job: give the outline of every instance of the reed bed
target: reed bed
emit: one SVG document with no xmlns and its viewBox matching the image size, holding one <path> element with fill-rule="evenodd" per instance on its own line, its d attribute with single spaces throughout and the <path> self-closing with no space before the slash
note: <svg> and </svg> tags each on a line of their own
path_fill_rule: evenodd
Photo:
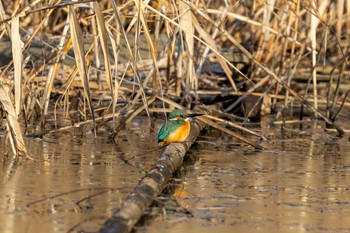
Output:
<svg viewBox="0 0 350 233">
<path fill-rule="evenodd" d="M 0 0 L 0 110 L 13 153 L 29 157 L 24 146 L 22 133 L 41 136 L 45 133 L 60 129 L 58 125 L 49 125 L 46 120 L 52 118 L 74 126 L 92 122 L 95 134 L 99 124 L 115 118 L 120 123 L 111 134 L 113 138 L 126 122 L 141 112 L 164 111 L 172 106 L 172 101 L 190 108 L 195 104 L 218 105 L 220 115 L 245 121 L 262 114 L 274 114 L 276 121 L 295 120 L 296 116 L 286 114 L 295 106 L 301 106 L 300 118 L 304 117 L 306 109 L 342 134 L 344 131 L 337 121 L 342 111 L 350 105 L 347 99 L 350 90 L 349 85 L 350 0 L 336 1 L 289 1 L 285 0 L 247 1 L 191 1 L 185 0 L 173 1 L 131 0 L 127 1 L 101 0 L 62 1 L 58 0 Z M 26 123 L 21 128 L 18 121 Z M 241 112 L 242 117 L 235 117 Z"/>
</svg>

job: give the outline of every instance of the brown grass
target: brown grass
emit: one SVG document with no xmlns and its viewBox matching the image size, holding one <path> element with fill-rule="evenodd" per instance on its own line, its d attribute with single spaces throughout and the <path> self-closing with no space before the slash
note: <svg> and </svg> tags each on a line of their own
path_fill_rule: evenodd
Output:
<svg viewBox="0 0 350 233">
<path fill-rule="evenodd" d="M 350 29 L 350 0 L 334 1 L 281 1 L 234 1 L 227 6 L 224 1 L 151 1 L 66 1 L 54 0 L 38 1 L 34 0 L 22 1 L 2 0 L 0 4 L 0 41 L 5 49 L 1 51 L 0 85 L 9 91 L 2 96 L 11 96 L 14 112 L 29 125 L 45 125 L 45 119 L 53 116 L 53 110 L 62 110 L 67 113 L 61 116 L 71 117 L 70 112 L 77 111 L 84 121 L 103 119 L 103 115 L 120 116 L 120 111 L 127 111 L 129 117 L 134 117 L 141 103 L 148 114 L 150 101 L 155 109 L 175 106 L 163 101 L 165 97 L 191 109 L 192 101 L 203 102 L 214 97 L 230 96 L 231 102 L 222 104 L 221 111 L 231 114 L 237 106 L 241 106 L 248 95 L 261 96 L 257 99 L 277 113 L 276 118 L 284 117 L 283 111 L 295 105 L 305 106 L 328 124 L 334 126 L 340 134 L 343 130 L 336 122 L 344 108 L 349 105 L 347 99 L 349 92 L 349 69 L 348 60 Z M 1 110 L 9 115 L 10 108 L 2 102 Z M 159 97 L 154 102 L 150 100 L 155 96 Z M 125 106 L 119 108 L 121 101 Z M 12 54 L 6 51 L 11 48 Z"/>
</svg>

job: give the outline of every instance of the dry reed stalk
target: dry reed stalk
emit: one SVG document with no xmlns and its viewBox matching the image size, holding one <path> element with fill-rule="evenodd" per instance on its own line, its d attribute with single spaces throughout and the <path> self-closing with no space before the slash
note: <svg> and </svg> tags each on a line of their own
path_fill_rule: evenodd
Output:
<svg viewBox="0 0 350 233">
<path fill-rule="evenodd" d="M 303 52 L 305 47 L 302 47 L 298 57 L 294 65 L 293 63 L 293 68 L 291 63 L 288 72 L 288 76 L 286 85 L 289 87 L 291 86 L 291 81 L 295 74 L 300 61 L 303 54 Z M 285 97 L 284 107 L 286 110 L 287 106 L 287 104 L 291 101 L 288 101 L 289 97 L 289 91 L 288 88 L 285 92 Z M 293 49 L 292 52 L 291 56 L 293 57 L 294 56 Z M 293 45 L 294 47 L 294 42 Z"/>
<path fill-rule="evenodd" d="M 296 52 L 295 45 L 296 47 L 296 41 L 298 37 L 299 16 L 300 2 L 300 0 L 297 0 L 296 5 L 294 5 L 294 10 L 292 5 L 291 7 L 290 5 L 292 13 L 294 14 L 290 13 L 290 17 L 294 17 L 295 18 L 294 23 L 294 39 L 292 43 L 291 53 L 290 58 L 291 61 L 294 61 L 294 57 Z M 305 46 L 302 46 L 300 50 L 299 55 L 295 63 L 295 64 L 290 63 L 289 66 L 287 76 L 287 81 L 286 85 L 290 88 L 292 78 L 294 77 L 296 70 L 304 52 Z M 286 109 L 287 107 L 289 92 L 288 90 L 285 91 L 285 95 L 284 108 Z"/>
<path fill-rule="evenodd" d="M 87 100 L 91 115 L 93 121 L 94 127 L 94 129 L 96 125 L 95 120 L 94 108 L 93 105 L 91 98 L 91 94 L 89 84 L 89 74 L 86 61 L 85 59 L 84 44 L 84 38 L 80 27 L 77 18 L 75 11 L 75 7 L 73 6 L 69 6 L 69 19 L 71 32 L 72 42 L 73 47 L 76 58 L 77 67 L 84 87 L 84 94 Z"/>
<path fill-rule="evenodd" d="M 100 91 L 102 91 L 102 77 L 101 73 L 102 63 L 100 54 L 101 52 L 99 41 L 99 33 L 97 27 L 96 17 L 92 17 L 91 20 L 91 32 L 92 32 L 94 48 L 93 53 L 94 53 L 93 60 L 95 60 L 96 76 L 98 84 L 99 90 Z M 93 6 L 91 6 L 92 10 L 91 13 L 95 15 L 96 15 L 93 10 Z M 111 90 L 110 88 L 107 89 Z M 102 96 L 99 97 L 102 98 Z M 103 50 L 102 53 L 103 55 Z"/>
<path fill-rule="evenodd" d="M 49 99 L 50 97 L 54 79 L 55 78 L 59 70 L 60 64 L 61 55 L 60 57 L 61 52 L 61 48 L 62 48 L 65 40 L 65 36 L 68 30 L 68 25 L 66 25 L 59 46 L 59 51 L 54 66 L 51 66 L 48 73 L 48 77 L 46 81 L 46 86 L 44 90 L 44 93 L 41 100 L 41 104 L 44 115 L 46 116 L 49 103 Z M 29 46 L 31 41 L 32 41 L 39 31 L 43 29 L 44 24 L 49 17 L 54 11 L 54 9 L 50 9 L 42 20 L 41 20 L 39 25 L 38 25 L 33 33 L 24 46 L 24 49 L 27 49 Z M 29 79 L 25 80 L 25 84 L 30 82 L 30 80 L 36 77 L 38 73 L 42 71 L 41 70 L 45 68 L 45 65 L 42 65 L 39 69 L 32 74 Z M 57 0 L 55 4 L 59 4 L 62 0 Z M 65 49 L 66 53 L 68 52 L 68 49 Z M 67 21 L 65 22 L 68 22 L 68 18 L 67 16 Z"/>
<path fill-rule="evenodd" d="M 290 75 L 290 67 L 288 67 L 288 64 L 291 64 L 285 61 L 289 60 L 287 57 L 287 50 L 289 47 L 289 42 L 287 39 L 283 39 L 283 45 L 281 49 L 281 54 L 280 59 L 279 70 L 277 75 L 280 77 L 287 72 L 287 81 L 285 85 L 290 86 L 290 81 L 292 77 L 293 76 L 288 75 L 289 73 Z M 279 24 L 280 26 L 284 25 L 285 28 L 283 34 L 284 35 L 288 37 L 290 36 L 290 30 L 292 22 L 292 12 L 293 11 L 289 10 L 289 5 L 286 5 L 287 9 L 284 10 L 289 12 L 289 16 L 283 17 L 284 18 L 283 22 L 282 19 Z M 277 84 L 275 88 L 275 94 L 278 94 L 280 91 L 280 86 L 277 82 Z M 273 99 L 273 102 L 274 106 L 277 101 Z M 287 106 L 287 102 L 285 102 L 285 108 L 284 106 L 285 110 Z M 285 92 L 288 93 L 287 89 Z M 292 56 L 289 58 L 292 59 Z"/>
<path fill-rule="evenodd" d="M 130 63 L 131 67 L 133 70 L 137 80 L 139 84 L 140 90 L 138 91 L 142 97 L 142 100 L 146 108 L 145 109 L 148 116 L 149 116 L 149 113 L 147 103 L 147 98 L 144 90 L 144 86 L 142 84 L 141 78 L 137 68 L 137 63 L 132 51 L 131 48 L 130 44 L 127 37 L 126 32 L 123 26 L 119 12 L 119 10 L 114 0 L 111 0 L 111 1 L 113 8 L 114 15 L 117 22 L 118 25 L 119 23 L 119 27 L 126 43 L 126 45 L 128 52 L 129 53 L 131 62 Z M 136 103 L 137 99 L 134 100 L 133 105 Z"/>
<path fill-rule="evenodd" d="M 218 51 L 218 47 L 215 42 L 215 38 L 217 37 L 219 31 L 218 28 L 214 28 L 213 31 L 212 35 L 210 35 L 199 24 L 198 20 L 197 19 L 194 15 L 192 15 L 192 19 L 195 27 L 197 31 L 203 38 L 207 38 L 207 40 L 203 39 L 214 48 Z M 218 60 L 224 71 L 226 75 L 231 83 L 232 86 L 235 91 L 239 91 L 238 90 L 232 78 L 232 73 L 225 61 L 219 57 L 218 56 Z M 237 1 L 236 3 L 232 3 L 231 6 L 225 8 L 220 18 L 219 25 L 223 24 L 226 20 L 228 16 L 229 11 L 233 9 L 238 3 Z M 204 50 L 200 60 L 198 64 L 198 67 L 196 72 L 198 76 L 202 68 L 204 62 L 210 50 L 207 46 Z"/>
<path fill-rule="evenodd" d="M 147 25 L 146 20 L 142 12 L 146 11 L 145 10 L 145 5 L 140 0 L 140 5 L 136 0 L 135 2 L 136 6 L 139 11 L 140 12 L 138 16 L 143 28 L 143 29 L 151 55 L 153 64 L 153 67 L 150 72 L 151 75 L 157 77 L 158 80 L 160 80 L 160 75 L 159 71 L 157 53 L 158 53 L 153 42 L 153 40 L 149 32 L 150 30 Z M 133 101 L 137 101 L 141 94 L 141 92 L 138 92 Z M 146 78 L 142 85 L 144 87 L 146 87 L 148 83 L 148 79 Z"/>
<path fill-rule="evenodd" d="M 2 21 L 4 25 L 4 29 L 6 30 L 8 36 L 11 38 L 11 29 L 9 25 L 5 22 L 8 18 L 6 13 L 5 12 L 5 11 L 2 1 L 0 1 L 0 17 L 1 23 Z"/>
<path fill-rule="evenodd" d="M 64 55 L 68 53 L 69 47 L 70 47 L 72 43 L 72 39 L 70 38 L 67 42 L 65 47 L 63 49 L 62 45 L 63 47 L 64 40 L 61 40 L 59 46 L 60 50 L 56 56 L 55 62 L 54 65 L 49 68 L 49 70 L 47 78 L 41 105 L 43 106 L 43 111 L 44 115 L 47 115 L 49 104 L 51 94 L 53 86 L 54 80 L 58 73 L 60 68 L 62 59 L 60 58 L 64 57 Z M 61 38 L 64 39 L 65 37 Z"/>
<path fill-rule="evenodd" d="M 271 18 L 273 11 L 275 3 L 275 0 L 267 0 L 264 8 L 263 17 L 263 25 L 265 26 L 269 26 L 271 22 Z M 264 40 L 267 41 L 269 40 L 270 35 L 270 31 L 263 27 Z"/>
<path fill-rule="evenodd" d="M 346 26 L 345 24 L 346 28 L 346 41 L 350 41 L 350 10 L 347 10 L 346 13 Z M 350 0 L 346 0 L 346 9 L 350 9 Z M 344 49 L 349 49 L 350 45 L 346 45 L 348 46 Z"/>
<path fill-rule="evenodd" d="M 320 22 L 320 21 L 324 21 L 321 19 L 328 5 L 328 1 L 326 0 L 321 1 L 321 2 L 319 6 L 317 6 L 315 2 L 311 0 L 311 8 L 312 10 L 311 15 L 310 26 L 309 37 L 311 41 L 312 53 L 312 66 L 316 68 L 316 48 L 317 42 L 316 38 L 317 28 Z M 313 87 L 314 103 L 314 107 L 317 108 L 317 100 L 318 96 L 317 87 L 317 76 L 316 69 L 313 69 L 312 78 L 313 76 Z"/>
<path fill-rule="evenodd" d="M 12 48 L 12 52 L 14 68 L 14 75 L 15 97 L 15 107 L 16 115 L 18 116 L 20 112 L 21 108 L 22 96 L 22 64 L 23 60 L 22 55 L 22 51 L 23 43 L 20 37 L 19 30 L 19 18 L 20 17 L 16 16 L 12 18 L 11 23 L 11 32 Z"/>
<path fill-rule="evenodd" d="M 216 117 L 208 115 L 204 115 L 204 117 L 218 122 L 223 123 L 237 129 L 245 132 L 255 136 L 261 139 L 266 139 L 266 137 L 265 136 L 255 132 L 247 128 L 243 127 L 240 125 L 234 123 L 230 121 L 225 120 L 221 118 Z"/>
<path fill-rule="evenodd" d="M 20 126 L 18 122 L 18 114 L 16 113 L 11 101 L 8 88 L 4 87 L 5 86 L 0 86 L 0 103 L 3 110 L 6 114 L 6 125 L 8 138 L 10 142 L 12 151 L 15 157 L 20 157 L 18 156 L 24 157 L 28 159 L 33 159 L 29 154 L 27 151 L 22 134 Z"/>
<path fill-rule="evenodd" d="M 55 105 L 55 109 L 56 111 L 56 107 L 61 100 L 63 99 L 68 103 L 63 105 L 66 106 L 67 113 L 66 113 L 68 116 L 69 104 L 68 100 L 69 98 L 69 90 L 72 86 L 73 87 L 85 88 L 85 82 L 83 82 L 83 80 L 77 82 L 77 83 L 81 83 L 81 86 L 75 85 L 73 85 L 76 77 L 79 71 L 77 64 L 75 64 L 72 68 L 64 85 L 65 89 L 61 94 L 63 94 L 57 100 Z M 85 56 L 84 55 L 84 60 L 87 66 L 88 67 L 89 67 L 92 61 L 92 59 L 91 52 L 94 47 L 94 43 L 92 43 L 90 47 L 88 49 Z M 68 49 L 72 42 L 72 38 L 70 38 L 67 43 L 64 50 L 64 53 L 66 53 L 67 47 Z M 90 90 L 93 88 L 90 81 L 88 81 L 88 86 Z M 86 119 L 86 114 L 84 110 L 84 115 Z M 94 88 L 97 89 L 99 88 Z"/>
<path fill-rule="evenodd" d="M 214 38 L 216 33 L 215 32 L 218 32 L 217 27 L 215 31 L 213 36 L 210 36 L 200 25 L 197 19 L 193 16 L 192 22 L 196 30 L 206 43 L 210 45 L 215 51 L 215 53 L 220 53 L 220 51 L 219 51 L 215 41 L 213 38 Z M 217 58 L 231 84 L 234 91 L 238 91 L 235 82 L 232 77 L 232 73 L 229 67 L 223 58 L 219 56 Z M 204 53 L 202 57 L 203 58 L 202 61 L 204 61 L 204 57 L 209 51 L 209 47 L 206 47 Z M 201 64 L 198 65 L 201 66 Z"/>
<path fill-rule="evenodd" d="M 309 37 L 311 41 L 312 53 L 312 66 L 315 67 L 316 67 L 316 42 L 317 44 L 316 37 L 316 32 L 318 24 L 318 21 L 316 15 L 315 15 L 317 11 L 316 7 L 316 3 L 313 1 L 311 1 L 313 11 L 311 15 L 310 26 Z M 313 76 L 313 84 L 314 90 L 313 88 L 314 100 L 314 107 L 317 108 L 317 85 L 316 87 L 317 81 L 316 71 L 317 70 L 313 69 L 312 78 Z"/>
<path fill-rule="evenodd" d="M 54 78 L 58 74 L 59 68 L 61 66 L 66 57 L 72 44 L 72 37 L 69 37 L 67 36 L 70 28 L 69 20 L 69 16 L 68 13 L 65 21 L 65 25 L 62 32 L 62 36 L 59 42 L 58 48 L 58 52 L 56 56 L 56 60 L 53 68 L 52 65 L 49 70 L 49 74 L 52 74 L 50 78 L 51 82 L 53 82 Z M 47 94 L 46 96 L 47 100 L 50 96 L 50 94 Z M 67 39 L 68 37 L 68 41 Z"/>
<path fill-rule="evenodd" d="M 107 33 L 104 19 L 102 13 L 102 11 L 98 2 L 93 2 L 92 5 L 96 15 L 96 19 L 98 27 L 97 26 L 98 32 L 98 34 L 102 49 L 104 59 L 104 63 L 106 74 L 106 80 L 111 92 L 111 95 L 114 102 L 114 92 L 111 68 L 108 50 L 108 37 Z"/>
<path fill-rule="evenodd" d="M 106 31 L 108 32 L 109 40 L 110 38 L 113 53 L 114 61 L 114 72 L 115 76 L 118 76 L 118 72 L 119 70 L 118 65 L 120 49 L 119 46 L 117 49 L 117 45 L 120 45 L 120 33 L 117 32 L 121 30 L 118 23 L 115 28 L 115 29 L 111 26 L 106 27 Z M 118 92 L 119 88 L 124 76 L 124 74 L 121 79 L 120 83 L 119 84 L 117 78 L 115 78 L 114 85 L 114 95 L 113 99 L 114 99 L 112 106 L 113 113 L 115 113 L 115 109 L 117 104 L 118 96 Z M 110 25 L 110 21 L 114 18 L 111 17 L 107 22 L 107 25 Z M 125 73 L 127 69 L 126 68 L 124 73 L 125 75 Z M 117 33 L 114 33 L 116 29 Z M 113 31 L 110 30 L 112 29 Z"/>
<path fill-rule="evenodd" d="M 160 43 L 159 39 L 161 31 L 162 20 L 160 16 L 159 15 L 155 15 L 154 18 L 154 24 L 153 22 L 154 28 L 154 54 L 158 55 L 159 47 L 159 43 Z M 155 72 L 153 75 L 152 85 L 154 89 L 152 94 L 156 94 L 156 89 L 157 91 L 159 85 L 160 88 L 161 93 L 163 93 L 162 86 L 158 84 L 158 80 L 161 84 L 161 80 L 159 72 L 159 67 L 157 62 L 158 69 L 157 67 L 157 75 Z M 162 5 L 160 5 L 159 8 L 162 8 Z M 162 2 L 159 3 L 162 4 Z M 145 11 L 144 8 L 143 10 Z"/>
<path fill-rule="evenodd" d="M 178 4 L 179 16 L 179 23 L 183 27 L 187 29 L 184 33 L 184 40 L 186 47 L 186 57 L 182 58 L 186 61 L 187 64 L 185 73 L 186 75 L 186 88 L 185 93 L 189 93 L 190 89 L 190 88 L 197 89 L 198 89 L 198 82 L 194 68 L 194 28 L 192 21 L 192 13 L 190 9 L 183 1 L 179 1 Z M 185 56 L 184 51 L 179 55 L 181 56 Z"/>
<path fill-rule="evenodd" d="M 174 40 L 174 45 L 173 43 L 172 51 L 175 53 L 171 56 L 173 56 L 175 69 L 175 95 L 179 97 L 181 93 L 183 80 L 185 76 L 185 72 L 186 66 L 185 68 L 186 63 L 183 62 L 184 57 L 182 52 L 185 51 L 184 44 L 184 39 L 183 30 L 179 30 L 178 37 L 179 39 Z M 177 24 L 180 25 L 176 22 L 178 22 L 179 14 L 178 6 L 175 1 L 173 1 L 174 13 L 175 17 L 173 20 L 175 28 L 178 28 Z M 158 14 L 165 19 L 166 19 L 162 14 Z M 157 13 L 153 11 L 153 12 L 157 14 Z"/>
<path fill-rule="evenodd" d="M 337 10 L 336 8 L 337 14 L 336 12 L 337 17 L 336 30 L 337 37 L 340 38 L 342 37 L 343 17 L 343 13 L 345 10 L 345 0 L 338 0 L 336 4 Z M 338 46 L 338 55 L 341 56 L 342 54 L 340 49 Z M 349 11 L 349 9 L 346 10 Z"/>
<path fill-rule="evenodd" d="M 141 9 L 139 6 L 136 10 L 135 8 L 136 20 L 137 18 L 136 23 L 134 37 L 134 45 L 133 54 L 134 60 L 132 60 L 132 62 L 137 68 L 138 66 L 138 64 L 142 63 L 142 60 L 139 53 L 140 47 L 140 43 L 141 25 Z M 134 98 L 135 104 L 139 100 Z M 136 2 L 141 0 L 135 0 L 134 3 L 134 4 L 138 4 Z M 137 80 L 141 83 L 141 79 Z M 136 75 L 134 73 L 134 79 Z M 139 94 L 142 94 L 140 91 Z M 135 71 L 138 72 L 138 71 L 139 70 Z"/>
</svg>

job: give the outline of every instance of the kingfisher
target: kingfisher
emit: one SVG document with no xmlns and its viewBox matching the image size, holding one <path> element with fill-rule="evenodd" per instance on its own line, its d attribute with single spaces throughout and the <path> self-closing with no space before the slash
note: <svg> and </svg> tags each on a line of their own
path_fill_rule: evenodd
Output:
<svg viewBox="0 0 350 233">
<path fill-rule="evenodd" d="M 173 142 L 181 142 L 185 141 L 185 140 L 189 134 L 191 125 L 190 123 L 190 119 L 194 117 L 204 115 L 202 114 L 189 114 L 184 110 L 178 109 L 174 109 L 169 115 L 167 122 L 163 123 L 160 127 L 158 131 L 158 145 L 161 146 L 166 145 Z"/>
</svg>

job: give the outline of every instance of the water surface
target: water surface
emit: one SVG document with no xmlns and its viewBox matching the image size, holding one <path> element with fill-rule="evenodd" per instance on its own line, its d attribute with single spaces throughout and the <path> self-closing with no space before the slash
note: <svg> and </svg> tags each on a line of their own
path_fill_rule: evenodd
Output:
<svg viewBox="0 0 350 233">
<path fill-rule="evenodd" d="M 303 132 L 296 126 L 288 126 L 284 132 L 263 122 L 255 128 L 260 130 L 271 139 L 261 144 L 269 150 L 258 151 L 214 130 L 207 131 L 192 148 L 185 166 L 178 171 L 172 183 L 164 194 L 157 199 L 153 208 L 148 209 L 143 225 L 136 226 L 138 232 L 182 232 L 186 233 L 219 232 L 350 232 L 350 152 L 348 138 L 338 138 L 334 135 L 325 133 L 320 127 L 307 127 Z M 79 130 L 47 135 L 42 139 L 27 139 L 26 143 L 35 161 L 21 162 L 13 174 L 8 172 L 8 160 L 1 153 L 0 220 L 0 232 L 6 233 L 27 232 L 75 232 L 82 230 L 89 232 L 97 231 L 101 225 L 121 203 L 156 159 L 160 151 L 152 151 L 155 146 L 155 132 L 150 130 L 144 117 L 135 120 L 119 135 L 117 144 L 111 143 L 103 132 L 95 138 L 89 134 L 82 136 Z M 0 151 L 4 151 L 4 138 L 0 137 Z M 133 158 L 126 163 L 125 159 Z"/>
</svg>

